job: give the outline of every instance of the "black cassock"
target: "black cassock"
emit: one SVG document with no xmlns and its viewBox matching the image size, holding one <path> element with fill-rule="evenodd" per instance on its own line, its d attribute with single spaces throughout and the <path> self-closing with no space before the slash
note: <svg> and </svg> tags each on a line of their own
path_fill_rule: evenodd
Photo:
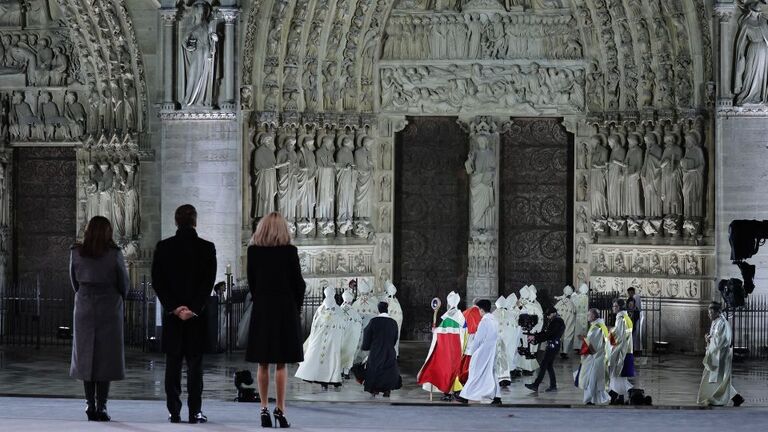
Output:
<svg viewBox="0 0 768 432">
<path fill-rule="evenodd" d="M 369 351 L 364 384 L 365 391 L 373 393 L 401 389 L 402 383 L 396 357 L 395 346 L 398 340 L 398 328 L 395 320 L 385 316 L 379 316 L 373 318 L 365 329 L 364 334 L 362 349 Z"/>
</svg>

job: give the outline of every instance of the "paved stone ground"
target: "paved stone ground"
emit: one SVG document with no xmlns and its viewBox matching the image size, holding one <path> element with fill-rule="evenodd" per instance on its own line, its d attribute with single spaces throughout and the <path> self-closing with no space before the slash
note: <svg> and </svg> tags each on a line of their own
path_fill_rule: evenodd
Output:
<svg viewBox="0 0 768 432">
<path fill-rule="evenodd" d="M 768 418 L 768 408 L 675 409 L 613 408 L 550 408 L 546 409 L 480 406 L 394 406 L 381 401 L 376 403 L 360 403 L 296 402 L 289 404 L 286 414 L 292 423 L 292 430 L 315 431 L 543 431 L 558 430 L 572 432 L 587 431 L 592 432 L 625 430 L 686 432 L 691 431 L 763 431 Z M 231 402 L 209 401 L 205 402 L 205 411 L 210 421 L 206 425 L 167 424 L 164 404 L 157 401 L 112 401 L 109 408 L 113 421 L 108 423 L 86 422 L 82 402 L 71 399 L 16 398 L 0 398 L 0 431 L 136 431 L 145 432 L 174 431 L 259 431 L 258 404 L 239 404 Z"/>
<path fill-rule="evenodd" d="M 14 349 L 0 347 L 0 396 L 32 396 L 39 397 L 82 398 L 82 384 L 68 377 L 69 363 L 69 349 L 52 350 Z M 693 407 L 702 371 L 701 357 L 668 356 L 661 359 L 646 357 L 638 359 L 638 376 L 634 379 L 636 387 L 642 388 L 653 397 L 655 405 L 670 407 Z M 128 351 L 127 356 L 127 379 L 113 384 L 110 398 L 121 400 L 164 400 L 163 384 L 164 360 L 162 355 Z M 532 378 L 517 379 L 502 395 L 504 403 L 517 406 L 523 405 L 566 407 L 581 405 L 581 392 L 572 385 L 572 372 L 577 368 L 577 360 L 573 357 L 569 360 L 556 362 L 560 390 L 556 393 L 541 393 L 536 397 L 523 387 L 523 383 L 530 382 Z M 254 370 L 253 365 L 245 362 L 242 353 L 210 355 L 205 358 L 205 403 L 216 401 L 225 402 L 232 401 L 235 395 L 232 379 L 234 371 L 246 368 Z M 425 343 L 406 343 L 402 345 L 400 362 L 405 388 L 392 394 L 391 403 L 414 404 L 429 403 L 428 393 L 416 385 L 416 376 L 428 348 Z M 746 399 L 746 407 L 768 407 L 768 366 L 762 362 L 734 363 L 734 385 Z M 337 391 L 323 392 L 320 387 L 292 378 L 289 383 L 289 400 L 297 402 L 370 402 L 369 396 L 355 381 L 348 381 Z M 296 369 L 294 365 L 290 370 L 292 376 Z"/>
</svg>

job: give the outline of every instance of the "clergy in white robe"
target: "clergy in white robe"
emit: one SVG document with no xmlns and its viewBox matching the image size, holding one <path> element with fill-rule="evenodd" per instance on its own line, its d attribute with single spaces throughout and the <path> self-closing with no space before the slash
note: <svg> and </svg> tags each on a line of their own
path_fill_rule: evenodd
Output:
<svg viewBox="0 0 768 432">
<path fill-rule="evenodd" d="M 496 309 L 493 313 L 498 323 L 499 332 L 498 336 L 495 369 L 497 380 L 501 386 L 508 386 L 511 382 L 511 374 L 517 367 L 516 363 L 518 355 L 517 349 L 519 345 L 521 334 L 520 328 L 518 324 L 519 309 L 517 307 L 517 298 L 514 293 L 507 298 L 501 296 L 496 302 Z"/>
<path fill-rule="evenodd" d="M 403 318 L 403 312 L 399 301 L 396 297 L 397 289 L 394 285 L 391 280 L 387 280 L 385 283 L 386 294 L 382 300 L 388 304 L 388 315 L 397 322 L 398 330 L 398 342 L 395 346 L 396 354 L 399 355 L 399 341 Z"/>
<path fill-rule="evenodd" d="M 363 329 L 365 328 L 373 317 L 378 316 L 378 311 L 377 307 L 378 301 L 377 297 L 372 294 L 370 286 L 366 283 L 362 283 L 357 286 L 357 298 L 351 307 L 358 313 L 361 318 L 361 325 Z M 367 351 L 358 350 L 356 354 L 354 363 L 356 364 L 364 362 L 367 356 Z M 353 280 L 349 282 L 352 284 Z"/>
<path fill-rule="evenodd" d="M 604 322 L 599 316 L 599 310 L 593 308 L 587 313 L 590 324 L 586 337 L 582 342 L 580 367 L 575 374 L 575 384 L 584 391 L 583 402 L 588 405 L 601 405 L 609 402 L 610 398 L 606 390 L 606 342 L 609 337 L 609 331 Z"/>
<path fill-rule="evenodd" d="M 713 301 L 708 310 L 709 316 L 712 321 L 710 330 L 706 337 L 707 346 L 703 362 L 704 370 L 698 394 L 697 401 L 700 405 L 723 406 L 730 400 L 734 401 L 734 406 L 739 406 L 744 402 L 744 398 L 738 394 L 732 384 L 732 365 L 733 351 L 731 346 L 732 342 L 732 328 L 721 312 L 722 305 Z"/>
<path fill-rule="evenodd" d="M 566 358 L 568 354 L 574 347 L 574 336 L 576 321 L 576 308 L 571 298 L 573 294 L 573 288 L 567 285 L 563 290 L 563 296 L 560 297 L 555 305 L 559 316 L 563 319 L 565 326 L 565 330 L 561 340 L 561 357 Z"/>
<path fill-rule="evenodd" d="M 300 363 L 295 375 L 298 378 L 310 382 L 320 383 L 326 390 L 329 384 L 340 387 L 342 380 L 342 363 L 341 354 L 345 328 L 344 315 L 334 298 L 335 290 L 329 287 L 324 290 L 325 298 L 323 303 L 314 314 L 310 334 L 304 345 L 304 361 Z"/>
<path fill-rule="evenodd" d="M 625 302 L 621 299 L 616 299 L 613 303 L 613 311 L 616 315 L 615 327 L 610 331 L 610 342 L 606 348 L 606 352 L 608 357 L 608 368 L 610 394 L 612 402 L 620 405 L 629 400 L 629 390 L 633 387 L 627 377 L 634 377 L 634 362 L 632 340 L 632 333 L 633 323 L 625 309 Z"/>
<path fill-rule="evenodd" d="M 542 308 L 536 297 L 537 293 L 535 286 L 532 285 L 523 287 L 520 292 L 522 306 L 520 315 L 526 314 L 537 316 L 538 320 L 536 324 L 531 331 L 532 334 L 538 333 L 542 330 L 544 322 L 544 317 Z M 529 359 L 524 356 L 518 356 L 517 366 L 522 370 L 524 375 L 531 375 L 540 367 L 536 358 Z M 531 353 L 536 354 L 539 349 L 539 344 L 529 342 L 526 335 L 521 334 L 521 346 L 528 346 Z"/>
<path fill-rule="evenodd" d="M 476 302 L 482 317 L 468 352 L 471 356 L 468 379 L 460 393 L 460 397 L 466 401 L 492 401 L 500 404 L 499 393 L 499 388 L 494 371 L 498 333 L 498 322 L 491 312 L 491 302 L 484 299 Z"/>
<path fill-rule="evenodd" d="M 345 327 L 342 345 L 342 374 L 347 377 L 354 363 L 356 355 L 362 344 L 362 319 L 356 310 L 353 308 L 352 303 L 354 299 L 354 295 L 349 289 L 342 294 L 343 302 L 341 309 L 344 315 Z"/>
</svg>

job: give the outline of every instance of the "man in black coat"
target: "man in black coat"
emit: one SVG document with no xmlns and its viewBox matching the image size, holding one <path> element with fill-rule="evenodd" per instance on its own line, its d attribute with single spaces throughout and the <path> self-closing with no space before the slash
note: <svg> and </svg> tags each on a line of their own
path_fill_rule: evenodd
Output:
<svg viewBox="0 0 768 432">
<path fill-rule="evenodd" d="M 563 320 L 558 314 L 556 309 L 552 305 L 546 310 L 547 318 L 547 322 L 542 332 L 528 336 L 529 343 L 540 344 L 546 342 L 546 347 L 544 357 L 537 376 L 533 383 L 525 384 L 525 387 L 534 392 L 538 392 L 538 387 L 543 380 L 545 371 L 549 373 L 550 385 L 545 391 L 549 392 L 557 390 L 555 371 L 553 365 L 556 358 L 560 350 L 561 339 L 565 329 L 565 325 Z"/>
<path fill-rule="evenodd" d="M 193 205 L 185 204 L 176 209 L 175 219 L 178 229 L 175 236 L 161 241 L 157 244 L 152 265 L 152 277 L 153 287 L 163 307 L 162 348 L 166 355 L 165 390 L 171 423 L 179 423 L 182 404 L 180 397 L 182 362 L 186 359 L 189 418 L 190 423 L 204 423 L 208 419 L 201 413 L 203 382 L 202 355 L 206 344 L 206 305 L 214 283 L 216 274 L 216 253 L 214 244 L 198 237 L 196 230 L 197 212 Z"/>
<path fill-rule="evenodd" d="M 397 357 L 395 349 L 398 339 L 398 329 L 397 322 L 388 315 L 388 303 L 381 301 L 378 305 L 379 316 L 373 318 L 364 330 L 362 350 L 369 351 L 364 382 L 364 390 L 374 397 L 381 391 L 384 397 L 389 397 L 391 390 L 401 389 L 402 382 L 397 362 Z"/>
</svg>

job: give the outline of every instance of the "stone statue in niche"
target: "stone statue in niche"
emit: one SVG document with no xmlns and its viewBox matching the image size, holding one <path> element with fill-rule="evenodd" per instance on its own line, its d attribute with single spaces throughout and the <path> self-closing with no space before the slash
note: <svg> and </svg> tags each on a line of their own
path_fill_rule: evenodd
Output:
<svg viewBox="0 0 768 432">
<path fill-rule="evenodd" d="M 39 108 L 40 119 L 44 126 L 44 136 L 46 140 L 53 141 L 59 138 L 62 138 L 61 129 L 62 125 L 66 123 L 66 119 L 61 116 L 59 109 L 55 102 L 52 101 L 52 96 L 50 92 L 41 92 L 39 98 L 40 110 Z"/>
<path fill-rule="evenodd" d="M 643 205 L 641 199 L 641 173 L 643 166 L 643 150 L 640 146 L 640 135 L 636 133 L 632 133 L 627 136 L 628 148 L 624 163 L 626 172 L 623 209 L 625 214 L 631 216 L 644 216 Z"/>
<path fill-rule="evenodd" d="M 589 224 L 586 209 L 586 207 L 582 205 L 579 210 L 577 214 L 576 221 L 576 233 L 586 233 L 588 230 Z"/>
<path fill-rule="evenodd" d="M 380 232 L 390 232 L 390 212 L 388 207 L 381 207 L 380 214 L 380 220 L 378 228 Z"/>
<path fill-rule="evenodd" d="M 579 175 L 578 178 L 579 178 L 577 186 L 577 201 L 583 201 L 587 199 L 588 193 L 588 182 L 587 175 Z"/>
<path fill-rule="evenodd" d="M 7 169 L 5 163 L 0 162 L 0 229 L 8 227 L 10 220 L 9 214 L 10 208 L 10 200 L 8 186 L 9 182 Z M 4 277 L 4 273 L 0 273 L 0 278 Z M 3 248 L 0 252 L 5 252 Z M 4 244 L 0 244 L 0 246 L 5 246 Z"/>
<path fill-rule="evenodd" d="M 55 49 L 56 52 L 51 64 L 50 79 L 50 85 L 55 86 L 66 86 L 69 79 L 69 74 L 70 60 L 63 47 L 60 46 Z"/>
<path fill-rule="evenodd" d="M 380 258 L 380 262 L 385 263 L 389 263 L 391 254 L 391 241 L 387 238 L 383 238 L 381 241 Z"/>
<path fill-rule="evenodd" d="M 603 135 L 595 135 L 591 138 L 592 148 L 592 152 L 590 172 L 591 191 L 590 200 L 592 217 L 596 218 L 608 216 L 607 186 L 606 180 L 609 157 L 609 150 L 605 147 Z"/>
<path fill-rule="evenodd" d="M 588 281 L 585 273 L 585 269 L 581 266 L 579 269 L 576 277 L 578 285 L 581 286 L 582 284 L 586 284 Z"/>
<path fill-rule="evenodd" d="M 680 166 L 680 161 L 683 156 L 683 151 L 680 147 L 676 135 L 668 132 L 664 136 L 664 149 L 661 160 L 662 186 L 662 191 L 663 215 L 678 215 L 682 214 L 683 207 L 682 184 L 682 176 Z"/>
<path fill-rule="evenodd" d="M 644 205 L 645 215 L 650 218 L 662 217 L 661 182 L 662 177 L 661 170 L 661 163 L 663 151 L 658 142 L 658 135 L 653 132 L 647 132 L 644 138 L 646 149 L 641 178 L 643 187 Z"/>
<path fill-rule="evenodd" d="M 112 106 L 113 106 L 113 101 L 111 91 L 105 87 L 101 92 L 101 97 L 98 102 L 99 130 L 109 130 L 113 124 L 112 118 L 114 113 Z"/>
<path fill-rule="evenodd" d="M 381 165 L 382 170 L 391 170 L 391 147 L 389 143 L 382 143 L 380 149 L 381 161 Z"/>
<path fill-rule="evenodd" d="M 614 272 L 619 273 L 626 273 L 627 271 L 626 265 L 622 253 L 617 253 L 614 260 Z"/>
<path fill-rule="evenodd" d="M 0 0 L 0 26 L 21 27 L 23 14 L 22 3 L 20 0 Z"/>
<path fill-rule="evenodd" d="M 27 8 L 26 15 L 26 26 L 44 27 L 48 26 L 52 21 L 49 3 L 50 0 L 27 0 L 26 3 Z"/>
<path fill-rule="evenodd" d="M 603 252 L 600 252 L 598 255 L 596 264 L 595 265 L 595 270 L 599 273 L 604 273 L 609 271 L 609 268 L 607 263 L 606 258 Z"/>
<path fill-rule="evenodd" d="M 131 159 L 125 159 L 122 164 L 125 171 L 125 180 L 124 184 L 125 194 L 125 237 L 130 240 L 136 238 L 140 232 L 140 225 L 139 184 L 137 176 L 138 167 L 138 163 Z"/>
<path fill-rule="evenodd" d="M 580 147 L 577 168 L 582 169 L 589 169 L 589 150 L 587 142 L 582 142 Z"/>
<path fill-rule="evenodd" d="M 46 86 L 50 85 L 50 74 L 54 57 L 54 52 L 52 48 L 50 48 L 50 42 L 47 38 L 43 38 L 38 41 L 36 48 L 36 57 L 37 60 L 36 65 L 37 70 L 35 71 L 36 75 L 35 82 L 37 86 Z"/>
<path fill-rule="evenodd" d="M 380 192 L 380 202 L 390 202 L 391 198 L 391 181 L 388 175 L 383 175 L 380 181 L 379 194 Z"/>
<path fill-rule="evenodd" d="M 679 265 L 679 261 L 677 255 L 672 254 L 669 259 L 668 272 L 669 275 L 678 275 L 681 273 Z"/>
<path fill-rule="evenodd" d="M 71 92 L 66 92 L 65 97 L 65 101 L 64 116 L 67 121 L 68 137 L 71 138 L 77 138 L 85 135 L 87 128 L 87 114 L 83 105 L 77 101 L 77 93 Z"/>
<path fill-rule="evenodd" d="M 296 217 L 296 213 L 297 179 L 295 175 L 298 167 L 298 157 L 295 150 L 297 140 L 295 136 L 286 136 L 281 140 L 281 144 L 276 155 L 277 181 L 277 207 L 279 212 L 284 216 L 291 226 Z"/>
<path fill-rule="evenodd" d="M 110 163 L 106 160 L 99 161 L 99 167 L 101 174 L 98 187 L 99 193 L 99 207 L 98 214 L 107 218 L 114 223 L 113 191 L 114 185 L 114 174 L 110 167 Z"/>
<path fill-rule="evenodd" d="M 354 211 L 355 220 L 369 222 L 372 216 L 372 208 L 373 174 L 374 166 L 371 151 L 374 141 L 373 137 L 365 136 L 361 140 L 359 145 L 354 154 L 354 158 L 356 173 L 355 204 Z"/>
<path fill-rule="evenodd" d="M 470 176 L 470 225 L 472 234 L 482 234 L 496 229 L 495 198 L 495 185 L 496 169 L 495 152 L 491 147 L 489 137 L 481 134 L 475 136 L 465 166 L 467 172 Z"/>
<path fill-rule="evenodd" d="M 253 157 L 252 168 L 254 196 L 253 214 L 254 218 L 258 219 L 267 215 L 275 210 L 275 200 L 277 193 L 277 178 L 276 174 L 277 164 L 275 153 L 276 148 L 274 142 L 275 138 L 272 133 L 262 133 L 257 136 L 258 143 Z"/>
<path fill-rule="evenodd" d="M 698 132 L 690 131 L 685 136 L 685 154 L 680 163 L 682 174 L 683 212 L 686 218 L 698 218 L 703 216 L 702 207 L 702 199 L 704 195 L 704 178 L 705 160 L 703 151 L 700 145 L 700 138 Z"/>
<path fill-rule="evenodd" d="M 336 210 L 336 214 L 337 228 L 340 234 L 344 235 L 352 229 L 353 218 L 355 199 L 356 179 L 356 175 L 354 153 L 354 144 L 353 139 L 347 136 L 342 136 L 340 147 L 336 154 Z"/>
<path fill-rule="evenodd" d="M 184 33 L 181 42 L 181 46 L 184 75 L 184 96 L 183 101 L 185 106 L 194 107 L 209 107 L 213 105 L 214 86 L 216 82 L 217 46 L 219 38 L 215 28 L 217 21 L 211 19 L 211 5 L 204 0 L 198 0 L 191 6 L 191 25 Z"/>
<path fill-rule="evenodd" d="M 639 107 L 644 108 L 650 107 L 653 105 L 654 95 L 655 75 L 652 70 L 650 63 L 645 63 L 643 66 L 643 71 L 640 77 L 640 90 Z"/>
<path fill-rule="evenodd" d="M 303 141 L 300 146 L 298 154 L 297 197 L 297 214 L 298 222 L 297 226 L 300 233 L 304 235 L 310 234 L 314 228 L 314 211 L 317 201 L 316 196 L 317 174 L 317 165 L 315 157 L 315 142 L 314 135 L 308 134 L 302 137 Z"/>
<path fill-rule="evenodd" d="M 608 140 L 608 144 L 611 149 L 611 153 L 607 170 L 607 181 L 608 216 L 614 218 L 618 218 L 625 215 L 623 206 L 624 202 L 624 175 L 626 152 L 623 145 L 621 136 L 614 134 L 609 136 Z"/>
<path fill-rule="evenodd" d="M 135 113 L 136 105 L 136 91 L 132 80 L 125 80 L 123 86 L 123 107 L 122 112 L 123 124 L 122 126 L 124 131 L 134 131 L 136 128 L 136 117 Z"/>
<path fill-rule="evenodd" d="M 335 273 L 341 273 L 339 274 L 347 273 L 348 271 L 347 260 L 344 254 L 339 253 L 336 257 L 336 266 Z"/>
<path fill-rule="evenodd" d="M 650 256 L 650 273 L 653 274 L 659 274 L 663 273 L 663 270 L 661 266 L 660 258 L 658 254 L 655 253 Z"/>
<path fill-rule="evenodd" d="M 689 275 L 699 275 L 700 273 L 699 267 L 696 258 L 692 255 L 687 255 L 686 258 L 686 273 Z"/>
<path fill-rule="evenodd" d="M 323 105 L 325 109 L 331 111 L 335 109 L 336 103 L 340 98 L 340 90 L 338 87 L 336 77 L 336 66 L 334 62 L 330 62 L 323 71 L 323 99 L 324 103 Z"/>
<path fill-rule="evenodd" d="M 734 103 L 738 105 L 749 104 L 759 104 L 768 103 L 768 23 L 761 13 L 762 4 L 766 2 L 759 0 L 746 0 L 741 6 L 743 11 L 742 15 L 738 20 L 738 30 L 736 35 L 734 52 L 735 57 L 733 90 L 735 95 Z"/>
<path fill-rule="evenodd" d="M 643 273 L 644 271 L 644 260 L 642 256 L 638 255 L 634 257 L 632 267 L 631 269 L 632 273 Z"/>
<path fill-rule="evenodd" d="M 115 163 L 111 166 L 113 173 L 113 207 L 112 211 L 113 217 L 113 221 L 114 236 L 117 238 L 123 238 L 125 235 L 125 180 L 124 170 L 121 163 Z"/>
<path fill-rule="evenodd" d="M 587 245 L 585 240 L 582 236 L 578 242 L 576 246 L 576 263 L 586 263 L 588 259 L 587 258 Z"/>
<path fill-rule="evenodd" d="M 23 141 L 36 140 L 40 140 L 44 139 L 44 129 L 42 121 L 32 112 L 32 108 L 25 100 L 25 93 L 18 91 L 13 91 L 12 96 L 11 105 L 8 117 L 9 128 L 9 133 L 12 140 Z"/>
<path fill-rule="evenodd" d="M 603 79 L 603 74 L 598 63 L 594 62 L 590 65 L 590 70 L 587 76 L 587 84 L 588 88 L 587 92 L 588 96 L 588 108 L 592 111 L 602 111 L 604 108 L 604 99 L 605 91 Z"/>
<path fill-rule="evenodd" d="M 86 202 L 86 220 L 88 221 L 93 217 L 99 215 L 99 184 L 102 174 L 97 164 L 91 163 L 87 166 L 88 172 L 88 178 L 85 186 Z"/>
<path fill-rule="evenodd" d="M 335 233 L 334 214 L 334 207 L 336 183 L 335 163 L 333 154 L 334 148 L 334 140 L 332 135 L 326 135 L 322 138 L 320 147 L 316 153 L 316 159 L 318 170 L 317 193 L 317 201 L 316 216 L 320 225 L 319 227 L 321 235 L 329 235 Z"/>
</svg>

